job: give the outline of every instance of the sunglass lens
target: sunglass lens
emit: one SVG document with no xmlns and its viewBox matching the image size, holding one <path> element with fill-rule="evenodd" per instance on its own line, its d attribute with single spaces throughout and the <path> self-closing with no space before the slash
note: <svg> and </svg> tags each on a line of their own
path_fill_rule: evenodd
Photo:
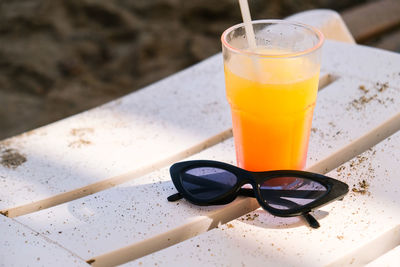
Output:
<svg viewBox="0 0 400 267">
<path fill-rule="evenodd" d="M 327 191 L 326 187 L 319 183 L 308 179 L 297 177 L 276 177 L 269 180 L 263 183 L 260 187 L 260 191 L 262 199 L 267 205 L 276 209 L 284 210 L 288 210 L 297 208 L 308 204 L 324 196 Z M 289 180 L 294 181 L 290 187 L 287 182 Z"/>
<path fill-rule="evenodd" d="M 199 167 L 197 168 L 189 169 L 181 175 L 182 184 L 185 190 L 194 197 L 198 199 L 205 200 L 211 200 L 223 195 L 228 192 L 236 185 L 237 181 L 237 177 L 232 173 L 222 169 L 213 167 Z"/>
</svg>

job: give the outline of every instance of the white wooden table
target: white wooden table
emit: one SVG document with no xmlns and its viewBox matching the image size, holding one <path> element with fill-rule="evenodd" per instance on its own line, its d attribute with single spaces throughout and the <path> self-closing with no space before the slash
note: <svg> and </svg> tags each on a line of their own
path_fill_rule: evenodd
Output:
<svg viewBox="0 0 400 267">
<path fill-rule="evenodd" d="M 311 229 L 299 218 L 277 218 L 260 209 L 254 199 L 240 198 L 226 206 L 198 207 L 183 201 L 168 203 L 166 197 L 175 192 L 168 173 L 168 167 L 173 162 L 189 159 L 212 159 L 231 163 L 235 162 L 229 107 L 225 98 L 222 59 L 219 54 L 179 73 L 108 104 L 1 142 L 0 153 L 0 266 L 78 266 L 82 265 L 107 266 L 121 264 L 128 266 L 304 266 L 344 265 L 398 266 L 400 261 L 400 162 L 400 130 L 400 55 L 353 44 L 328 40 L 323 47 L 323 61 L 320 86 L 309 147 L 308 170 L 324 173 L 348 183 L 352 191 L 344 199 L 328 205 L 313 213 L 322 222 L 319 230 Z M 345 32 L 335 39 L 351 42 Z M 364 180 L 368 187 L 363 189 L 359 186 Z"/>
</svg>

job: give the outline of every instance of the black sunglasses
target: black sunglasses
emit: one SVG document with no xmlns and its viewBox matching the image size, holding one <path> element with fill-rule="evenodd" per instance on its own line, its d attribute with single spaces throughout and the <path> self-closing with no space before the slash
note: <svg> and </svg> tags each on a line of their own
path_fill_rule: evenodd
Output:
<svg viewBox="0 0 400 267">
<path fill-rule="evenodd" d="M 169 196 L 167 201 L 176 201 L 183 198 L 194 204 L 203 206 L 210 205 L 218 205 L 230 203 L 239 195 L 256 198 L 261 206 L 263 208 L 273 215 L 282 217 L 299 216 L 303 216 L 312 228 L 317 228 L 320 226 L 318 222 L 309 212 L 321 206 L 343 197 L 348 191 L 348 185 L 335 179 L 320 174 L 302 171 L 292 170 L 283 170 L 259 172 L 252 172 L 221 162 L 205 160 L 195 160 L 176 163 L 171 166 L 170 171 L 171 177 L 174 184 L 179 193 Z M 254 188 L 241 188 L 246 184 L 250 184 Z"/>
</svg>

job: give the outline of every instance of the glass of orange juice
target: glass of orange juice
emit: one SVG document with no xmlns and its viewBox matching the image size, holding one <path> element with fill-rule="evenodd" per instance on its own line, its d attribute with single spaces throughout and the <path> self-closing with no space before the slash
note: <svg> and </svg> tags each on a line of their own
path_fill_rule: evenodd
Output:
<svg viewBox="0 0 400 267">
<path fill-rule="evenodd" d="M 255 37 L 256 47 L 250 48 L 246 39 L 245 29 L 243 23 L 233 26 L 225 31 L 221 37 L 223 52 L 226 89 L 226 95 L 231 107 L 234 139 L 238 166 L 250 171 L 262 171 L 282 169 L 303 169 L 305 166 L 313 113 L 317 95 L 320 67 L 321 49 L 324 37 L 320 31 L 310 26 L 299 23 L 280 20 L 260 20 L 252 21 Z"/>
</svg>

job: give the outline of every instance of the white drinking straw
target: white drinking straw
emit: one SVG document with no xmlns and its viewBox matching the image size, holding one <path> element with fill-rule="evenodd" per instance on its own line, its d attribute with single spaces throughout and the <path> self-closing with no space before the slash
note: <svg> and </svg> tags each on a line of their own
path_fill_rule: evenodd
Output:
<svg viewBox="0 0 400 267">
<path fill-rule="evenodd" d="M 245 28 L 245 32 L 249 47 L 251 51 L 255 51 L 257 46 L 256 43 L 253 26 L 251 22 L 251 17 L 249 9 L 248 1 L 246 0 L 239 0 L 239 3 L 242 16 Z"/>
<path fill-rule="evenodd" d="M 243 20 L 245 28 L 245 33 L 250 51 L 255 52 L 257 47 L 254 32 L 253 26 L 251 22 L 251 17 L 248 2 L 247 0 L 239 0 L 239 3 Z M 257 81 L 261 82 L 261 68 L 260 63 L 257 59 L 256 57 L 251 56 L 251 59 L 253 63 L 254 69 L 254 73 L 255 77 L 254 77 Z"/>
</svg>

